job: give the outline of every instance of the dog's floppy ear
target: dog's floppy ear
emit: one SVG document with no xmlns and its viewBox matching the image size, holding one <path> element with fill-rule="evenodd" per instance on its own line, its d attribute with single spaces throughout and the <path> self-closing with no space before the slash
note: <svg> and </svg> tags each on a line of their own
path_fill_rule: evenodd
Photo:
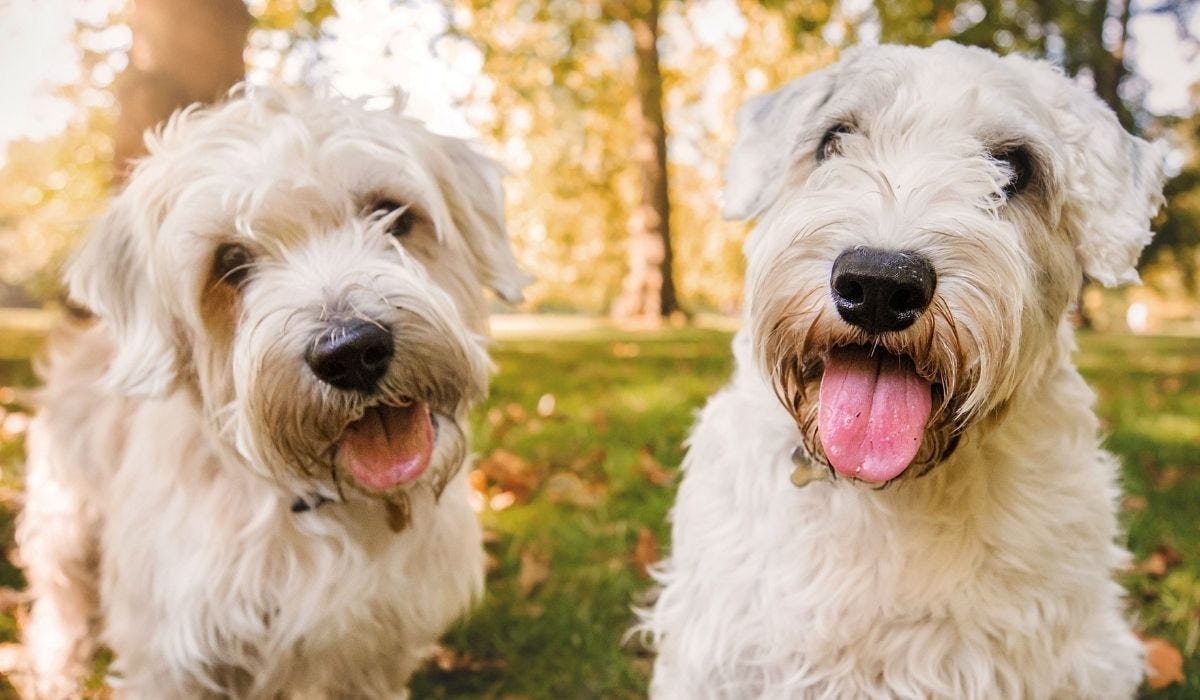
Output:
<svg viewBox="0 0 1200 700">
<path fill-rule="evenodd" d="M 1092 91 L 1070 79 L 1048 64 L 1038 62 L 1036 70 L 1041 73 L 1037 83 L 1044 99 L 1053 106 L 1054 128 L 1066 151 L 1063 176 L 1065 206 L 1063 222 L 1073 239 L 1083 271 L 1090 278 L 1107 286 L 1139 281 L 1136 265 L 1141 252 L 1152 236 L 1150 222 L 1164 201 L 1162 190 L 1165 178 L 1162 166 L 1162 152 L 1158 147 L 1126 132 L 1111 109 Z"/>
<path fill-rule="evenodd" d="M 465 141 L 449 137 L 438 137 L 441 154 L 449 161 L 449 168 L 438 172 L 437 177 L 455 226 L 465 239 L 473 263 L 482 281 L 506 302 L 515 303 L 522 301 L 524 287 L 532 280 L 518 268 L 506 228 L 501 179 L 505 170 L 494 160 L 478 153 Z"/>
<path fill-rule="evenodd" d="M 147 241 L 137 239 L 135 222 L 124 195 L 117 198 L 110 209 L 89 234 L 67 267 L 66 280 L 71 298 L 89 309 L 108 324 L 115 342 L 115 353 L 103 380 L 109 388 L 131 395 L 161 397 L 169 391 L 177 378 L 179 355 L 170 315 L 150 278 Z"/>
<path fill-rule="evenodd" d="M 819 107 L 829 98 L 834 85 L 833 66 L 812 73 L 789 83 L 780 89 L 748 100 L 739 110 L 736 116 L 737 135 L 725 169 L 723 217 L 728 220 L 742 220 L 754 218 L 768 207 L 779 195 L 795 155 L 795 150 L 801 131 L 808 126 Z"/>
</svg>

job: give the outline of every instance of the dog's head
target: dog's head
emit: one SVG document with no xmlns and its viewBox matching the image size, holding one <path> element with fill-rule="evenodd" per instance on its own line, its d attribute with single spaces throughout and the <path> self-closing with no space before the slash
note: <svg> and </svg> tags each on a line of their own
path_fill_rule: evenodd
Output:
<svg viewBox="0 0 1200 700">
<path fill-rule="evenodd" d="M 1136 259 L 1151 235 L 1147 225 L 1161 202 L 1162 174 L 1154 147 L 1124 131 L 1113 114 L 1097 97 L 1047 64 L 942 42 L 929 49 L 888 46 L 857 49 L 827 68 L 747 103 L 738 114 L 738 135 L 727 167 L 726 218 L 759 220 L 745 247 L 749 261 L 747 295 L 756 360 L 803 431 L 808 451 L 842 475 L 877 484 L 925 471 L 949 455 L 963 429 L 1002 412 L 1023 391 L 1035 391 L 1070 345 L 1060 328 L 1085 275 L 1108 285 L 1136 280 Z"/>
<path fill-rule="evenodd" d="M 367 111 L 355 103 L 267 91 L 238 97 L 218 107 L 181 111 L 156 136 L 102 223 L 90 235 L 67 272 L 71 294 L 109 324 L 117 349 L 106 378 L 112 389 L 155 398 L 180 389 L 195 394 L 214 430 L 255 469 L 276 479 L 336 479 L 369 494 L 394 495 L 423 483 L 438 492 L 465 456 L 464 413 L 470 402 L 484 395 L 490 366 L 485 349 L 485 286 L 511 302 L 519 299 L 525 279 L 514 261 L 505 229 L 499 166 L 459 140 L 435 135 L 395 112 Z"/>
</svg>

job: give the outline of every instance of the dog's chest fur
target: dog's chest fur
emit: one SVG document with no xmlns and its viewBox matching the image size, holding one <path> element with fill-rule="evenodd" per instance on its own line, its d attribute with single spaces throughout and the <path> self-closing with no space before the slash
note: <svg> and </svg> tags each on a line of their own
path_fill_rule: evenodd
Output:
<svg viewBox="0 0 1200 700">
<path fill-rule="evenodd" d="M 1122 622 L 1118 588 L 1108 577 L 1126 556 L 1113 542 L 1117 533 L 1113 510 L 1115 463 L 1097 444 L 1090 392 L 1074 370 L 1065 364 L 1040 394 L 985 433 L 968 433 L 953 458 L 922 478 L 877 491 L 840 481 L 817 481 L 799 489 L 789 483 L 790 454 L 801 438 L 793 422 L 743 356 L 734 383 L 711 400 L 694 432 L 675 510 L 673 552 L 656 612 L 668 634 L 663 640 L 662 688 L 681 689 L 680 678 L 703 679 L 702 694 L 862 697 L 1104 696 L 1130 694 L 1139 680 L 1137 643 Z M 1109 646 L 1113 675 L 1098 674 L 1078 662 L 1098 644 Z M 672 661 L 705 659 L 706 668 L 671 668 Z M 1042 429 L 1046 423 L 1064 426 L 1058 433 Z"/>
<path fill-rule="evenodd" d="M 73 401 L 55 401 L 51 407 L 66 411 L 71 405 L 87 415 L 77 427 L 87 435 L 79 444 L 104 444 L 118 433 L 123 438 L 118 460 L 106 459 L 107 450 L 80 457 L 95 486 L 92 492 L 99 544 L 102 599 L 106 605 L 101 638 L 114 647 L 129 650 L 113 664 L 118 680 L 126 669 L 162 668 L 155 659 L 170 659 L 171 669 L 202 669 L 208 678 L 163 670 L 156 677 L 124 676 L 128 687 L 168 689 L 187 695 L 207 691 L 263 698 L 282 688 L 340 688 L 351 674 L 356 685 L 382 697 L 397 692 L 441 631 L 476 599 L 482 583 L 482 559 L 477 522 L 469 506 L 464 474 L 453 479 L 436 505 L 429 497 L 414 498 L 414 524 L 399 534 L 389 529 L 383 503 L 361 499 L 294 514 L 290 497 L 267 479 L 221 464 L 196 406 L 181 392 L 163 401 L 141 402 L 109 398 L 86 389 L 88 382 L 59 387 L 75 391 Z M 147 630 L 158 630 L 146 645 Z M 119 550 L 120 560 L 105 555 Z"/>
</svg>

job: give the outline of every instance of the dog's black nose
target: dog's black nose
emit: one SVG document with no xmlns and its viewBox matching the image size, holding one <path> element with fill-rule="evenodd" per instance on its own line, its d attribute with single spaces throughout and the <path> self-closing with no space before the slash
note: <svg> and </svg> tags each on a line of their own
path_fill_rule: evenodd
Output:
<svg viewBox="0 0 1200 700">
<path fill-rule="evenodd" d="M 844 251 L 834 262 L 830 283 L 835 307 L 844 320 L 871 333 L 902 330 L 912 325 L 931 302 L 936 285 L 936 273 L 927 259 L 915 252 L 891 251 L 861 247 Z"/>
<path fill-rule="evenodd" d="M 367 392 L 373 390 L 386 371 L 394 351 L 394 342 L 390 330 L 381 324 L 356 319 L 332 324 L 315 340 L 306 355 L 306 362 L 319 379 L 337 388 Z"/>
</svg>

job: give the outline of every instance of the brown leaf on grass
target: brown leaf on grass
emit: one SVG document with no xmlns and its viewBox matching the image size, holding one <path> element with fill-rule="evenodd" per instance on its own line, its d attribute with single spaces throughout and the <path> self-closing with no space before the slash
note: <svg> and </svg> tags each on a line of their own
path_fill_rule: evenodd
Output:
<svg viewBox="0 0 1200 700">
<path fill-rule="evenodd" d="M 507 662 L 503 659 L 476 659 L 467 653 L 451 649 L 439 644 L 434 649 L 428 661 L 442 672 L 447 673 L 462 671 L 476 672 L 484 670 L 499 670 L 507 667 Z"/>
<path fill-rule="evenodd" d="M 1144 511 L 1148 506 L 1148 502 L 1144 497 L 1136 495 L 1128 495 L 1122 501 L 1121 506 L 1122 512 L 1133 513 Z"/>
<path fill-rule="evenodd" d="M 673 481 L 674 475 L 669 471 L 656 459 L 649 445 L 645 445 L 639 451 L 637 466 L 638 472 L 650 483 L 656 486 L 667 486 Z"/>
<path fill-rule="evenodd" d="M 623 342 L 614 342 L 611 347 L 611 352 L 614 357 L 620 359 L 628 359 L 636 357 L 640 354 L 640 347 L 637 343 Z"/>
<path fill-rule="evenodd" d="M 476 469 L 484 474 L 488 486 L 496 486 L 501 491 L 511 491 L 518 500 L 524 501 L 540 481 L 540 476 L 528 461 L 513 453 L 501 448 L 480 460 L 476 465 Z M 487 487 L 481 492 L 488 491 Z"/>
<path fill-rule="evenodd" d="M 607 457 L 607 453 L 605 449 L 601 447 L 595 447 L 572 459 L 569 465 L 570 471 L 580 474 L 585 474 L 598 467 L 602 466 Z"/>
<path fill-rule="evenodd" d="M 485 552 L 485 573 L 490 575 L 500 568 L 500 560 L 491 554 Z"/>
<path fill-rule="evenodd" d="M 1160 471 L 1154 481 L 1155 488 L 1160 491 L 1165 491 L 1170 489 L 1179 483 L 1183 475 L 1182 471 L 1177 466 L 1167 466 Z"/>
<path fill-rule="evenodd" d="M 513 423 L 518 424 L 524 423 L 528 418 L 528 413 L 520 404 L 514 403 L 508 403 L 504 408 L 504 413 L 506 418 Z"/>
<path fill-rule="evenodd" d="M 527 597 L 550 576 L 550 559 L 547 553 L 537 548 L 530 548 L 523 551 L 521 555 L 517 583 L 522 596 Z"/>
<path fill-rule="evenodd" d="M 487 489 L 487 474 L 481 469 L 476 468 L 471 471 L 468 476 L 468 482 L 471 489 L 476 492 L 482 494 L 486 493 Z"/>
<path fill-rule="evenodd" d="M 1148 575 L 1154 577 L 1162 577 L 1166 573 L 1168 566 L 1165 558 L 1157 552 L 1153 552 L 1134 568 L 1135 572 Z"/>
<path fill-rule="evenodd" d="M 591 419 L 591 423 L 598 431 L 603 432 L 608 431 L 610 424 L 608 413 L 602 409 L 598 409 L 593 412 Z"/>
<path fill-rule="evenodd" d="M 1179 551 L 1169 544 L 1161 543 L 1135 568 L 1136 572 L 1156 577 L 1162 577 L 1170 570 L 1183 562 L 1183 556 Z"/>
<path fill-rule="evenodd" d="M 649 528 L 643 526 L 639 528 L 637 540 L 631 559 L 635 566 L 639 575 L 644 578 L 649 578 L 648 567 L 659 559 L 659 549 L 656 537 Z"/>
<path fill-rule="evenodd" d="M 1149 688 L 1159 690 L 1184 680 L 1182 653 L 1170 643 L 1160 638 L 1144 637 L 1143 642 L 1146 653 L 1147 677 L 1146 681 Z"/>
<path fill-rule="evenodd" d="M 607 488 L 603 483 L 587 483 L 578 475 L 571 472 L 558 472 L 547 479 L 544 490 L 546 497 L 551 503 L 560 504 L 564 503 L 592 509 L 602 504 L 607 497 Z"/>
</svg>

